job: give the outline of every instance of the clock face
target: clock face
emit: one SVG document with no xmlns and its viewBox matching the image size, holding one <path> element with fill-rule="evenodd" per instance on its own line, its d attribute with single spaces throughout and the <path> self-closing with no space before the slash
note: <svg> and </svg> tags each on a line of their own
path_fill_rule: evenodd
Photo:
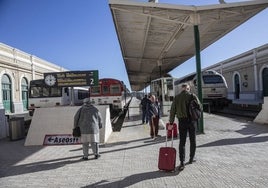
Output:
<svg viewBox="0 0 268 188">
<path fill-rule="evenodd" d="M 54 86 L 56 82 L 56 79 L 54 75 L 47 75 L 45 78 L 45 83 L 49 86 Z"/>
</svg>

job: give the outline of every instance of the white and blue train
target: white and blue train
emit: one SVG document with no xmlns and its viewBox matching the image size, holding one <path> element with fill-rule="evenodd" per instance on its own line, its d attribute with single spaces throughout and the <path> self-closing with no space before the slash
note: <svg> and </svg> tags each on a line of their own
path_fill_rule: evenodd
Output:
<svg viewBox="0 0 268 188">
<path fill-rule="evenodd" d="M 179 79 L 171 77 L 165 77 L 161 78 L 151 81 L 150 89 L 150 93 L 156 95 L 161 105 L 163 115 L 168 115 L 169 113 L 172 102 L 175 96 L 180 93 L 181 89 L 181 85 L 184 83 L 188 83 L 190 86 L 192 92 L 198 95 L 197 81 L 197 77 L 196 73 L 193 73 Z M 228 87 L 225 78 L 221 74 L 213 70 L 202 71 L 201 81 L 202 85 L 203 103 L 209 104 L 210 106 L 221 107 L 228 103 L 227 96 L 227 91 Z"/>
</svg>

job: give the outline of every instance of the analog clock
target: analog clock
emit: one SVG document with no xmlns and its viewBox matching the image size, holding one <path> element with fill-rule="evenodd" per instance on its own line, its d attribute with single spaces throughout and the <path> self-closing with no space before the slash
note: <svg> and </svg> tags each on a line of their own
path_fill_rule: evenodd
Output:
<svg viewBox="0 0 268 188">
<path fill-rule="evenodd" d="M 46 76 L 45 79 L 45 83 L 49 86 L 54 86 L 56 82 L 56 77 L 54 75 L 50 74 Z"/>
</svg>

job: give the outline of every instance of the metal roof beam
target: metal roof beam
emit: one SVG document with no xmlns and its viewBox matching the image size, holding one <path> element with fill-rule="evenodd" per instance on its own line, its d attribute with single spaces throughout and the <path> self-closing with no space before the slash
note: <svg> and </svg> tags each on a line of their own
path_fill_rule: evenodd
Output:
<svg viewBox="0 0 268 188">
<path fill-rule="evenodd" d="M 193 24 L 181 21 L 171 19 L 167 18 L 163 18 L 163 17 L 150 14 L 150 12 L 146 13 L 137 12 L 128 10 L 126 9 L 114 7 L 112 7 L 110 8 L 114 10 L 118 10 L 120 11 L 132 13 L 143 16 L 154 18 L 159 19 L 161 20 L 171 22 L 169 23 L 183 24 L 187 25 L 192 26 Z"/>
</svg>

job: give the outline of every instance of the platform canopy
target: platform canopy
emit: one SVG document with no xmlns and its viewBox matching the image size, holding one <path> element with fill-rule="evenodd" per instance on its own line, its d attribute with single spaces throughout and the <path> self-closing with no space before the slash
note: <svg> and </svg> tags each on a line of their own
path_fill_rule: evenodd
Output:
<svg viewBox="0 0 268 188">
<path fill-rule="evenodd" d="M 268 0 L 261 0 L 202 6 L 189 6 L 148 2 L 144 2 L 146 3 L 124 0 L 110 0 L 109 3 L 121 49 L 131 88 L 134 91 L 140 91 L 149 85 L 150 81 L 159 78 L 169 72 L 195 55 L 194 25 L 198 25 L 200 37 L 200 50 L 204 49 L 221 38 L 228 33 L 264 9 L 268 6 Z"/>
</svg>

